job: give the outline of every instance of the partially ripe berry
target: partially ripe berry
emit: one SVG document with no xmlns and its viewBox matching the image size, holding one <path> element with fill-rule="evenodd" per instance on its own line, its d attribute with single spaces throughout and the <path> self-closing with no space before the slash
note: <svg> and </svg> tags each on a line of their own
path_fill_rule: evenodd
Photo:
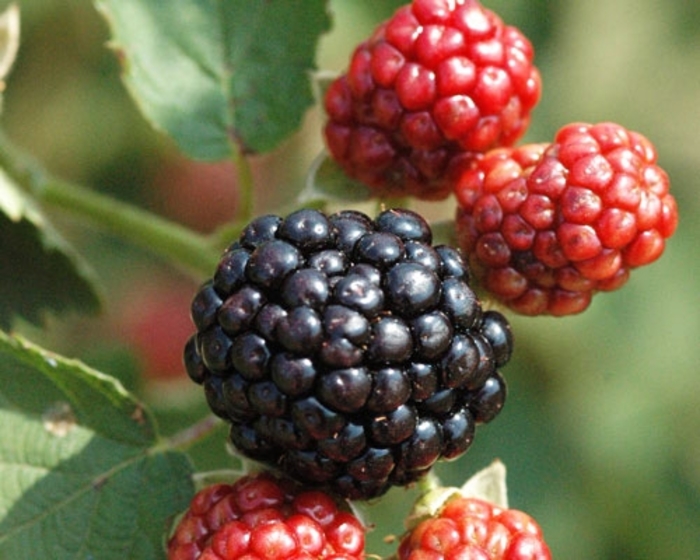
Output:
<svg viewBox="0 0 700 560">
<path fill-rule="evenodd" d="M 457 227 L 460 244 L 486 290 L 516 312 L 528 315 L 570 315 L 586 310 L 595 292 L 616 290 L 626 282 L 632 269 L 651 263 L 660 257 L 678 222 L 678 212 L 675 200 L 669 192 L 669 177 L 658 164 L 655 148 L 644 136 L 613 123 L 605 122 L 597 124 L 574 123 L 561 128 L 552 143 L 497 149 L 479 157 L 457 182 L 455 192 L 458 200 Z"/>
<path fill-rule="evenodd" d="M 415 0 L 399 10 L 375 30 L 371 37 L 356 48 L 346 71 L 329 86 L 325 98 L 325 110 L 329 118 L 324 131 L 327 146 L 332 156 L 350 176 L 365 183 L 379 196 L 413 196 L 424 199 L 442 199 L 450 194 L 454 178 L 475 155 L 496 147 L 512 145 L 523 135 L 529 123 L 530 113 L 539 99 L 541 86 L 539 73 L 533 65 L 533 47 L 518 29 L 507 25 L 493 12 L 484 8 L 475 0 Z"/>
<path fill-rule="evenodd" d="M 244 558 L 276 560 L 339 560 L 352 560 L 364 558 L 365 528 L 358 518 L 348 511 L 346 505 L 327 494 L 318 491 L 306 490 L 290 482 L 265 473 L 244 476 L 232 484 L 216 484 L 200 490 L 191 501 L 190 507 L 181 518 L 168 542 L 168 560 L 236 560 Z"/>
<path fill-rule="evenodd" d="M 406 535 L 402 538 L 398 551 L 398 560 L 443 560 L 455 558 L 465 558 L 479 560 L 551 560 L 551 553 L 545 541 L 540 527 L 532 517 L 518 510 L 502 508 L 481 499 L 456 496 L 447 501 L 441 510 L 431 517 L 422 521 Z"/>
<path fill-rule="evenodd" d="M 551 560 L 551 553 L 538 523 L 529 515 L 521 511 L 509 508 L 505 478 L 505 467 L 498 460 L 473 476 L 460 488 L 453 488 L 437 486 L 420 496 L 406 521 L 407 531 L 401 538 L 396 556 L 398 560 Z"/>
</svg>

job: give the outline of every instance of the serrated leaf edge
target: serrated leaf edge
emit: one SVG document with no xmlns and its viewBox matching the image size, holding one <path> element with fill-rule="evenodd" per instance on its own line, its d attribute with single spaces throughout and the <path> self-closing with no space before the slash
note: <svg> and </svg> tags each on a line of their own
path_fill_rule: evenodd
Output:
<svg viewBox="0 0 700 560">
<path fill-rule="evenodd" d="M 149 445 L 157 446 L 159 439 L 156 422 L 149 409 L 125 388 L 118 379 L 94 369 L 79 360 L 68 358 L 40 347 L 19 334 L 10 334 L 0 330 L 0 343 L 4 343 L 22 352 L 17 359 L 30 366 L 34 365 L 31 356 L 35 356 L 51 368 L 55 367 L 59 362 L 65 367 L 77 369 L 99 381 L 102 386 L 107 388 L 116 396 L 129 402 L 132 407 L 130 417 L 135 422 L 139 424 L 147 423 L 151 430 Z M 112 441 L 120 441 L 110 436 L 102 434 L 92 426 L 81 422 L 80 425 Z M 79 418 L 80 409 L 69 403 Z M 123 442 L 132 445 L 137 445 L 133 441 Z"/>
</svg>

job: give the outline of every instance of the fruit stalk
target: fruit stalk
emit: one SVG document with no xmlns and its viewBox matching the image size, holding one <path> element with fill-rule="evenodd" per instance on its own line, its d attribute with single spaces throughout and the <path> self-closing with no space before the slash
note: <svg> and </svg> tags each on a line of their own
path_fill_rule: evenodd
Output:
<svg viewBox="0 0 700 560">
<path fill-rule="evenodd" d="M 252 218 L 255 206 L 254 191 L 254 180 L 250 164 L 244 153 L 237 143 L 232 143 L 233 154 L 232 157 L 233 163 L 237 173 L 237 178 L 239 198 L 239 202 L 236 214 L 236 222 L 247 222 Z"/>
<path fill-rule="evenodd" d="M 194 424 L 173 435 L 165 440 L 164 446 L 170 449 L 186 449 L 211 434 L 223 422 L 213 414 L 205 417 Z"/>
<path fill-rule="evenodd" d="M 77 185 L 60 180 L 51 179 L 43 184 L 40 199 L 44 202 L 80 215 L 105 230 L 159 255 L 168 261 L 181 267 L 198 278 L 207 272 L 218 261 L 219 251 L 212 247 L 207 237 L 196 233 L 190 229 L 146 211 Z"/>
</svg>

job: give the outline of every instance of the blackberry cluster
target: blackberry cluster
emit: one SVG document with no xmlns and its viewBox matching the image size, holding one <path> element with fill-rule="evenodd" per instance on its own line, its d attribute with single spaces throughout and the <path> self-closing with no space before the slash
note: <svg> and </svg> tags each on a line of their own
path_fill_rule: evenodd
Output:
<svg viewBox="0 0 700 560">
<path fill-rule="evenodd" d="M 507 387 L 498 369 L 510 359 L 513 335 L 505 318 L 495 311 L 483 311 L 469 284 L 469 271 L 457 250 L 444 245 L 432 246 L 432 232 L 423 218 L 408 209 L 384 210 L 374 221 L 358 211 L 343 211 L 328 216 L 316 210 L 301 209 L 285 217 L 266 215 L 253 220 L 225 252 L 212 279 L 203 285 L 192 302 L 192 317 L 198 332 L 186 343 L 185 360 L 189 376 L 203 387 L 213 413 L 231 422 L 230 440 L 243 455 L 270 465 L 306 484 L 327 487 L 349 499 L 365 499 L 383 494 L 391 485 L 405 485 L 422 477 L 438 459 L 454 459 L 465 452 L 473 440 L 475 425 L 490 421 L 503 407 Z"/>
</svg>

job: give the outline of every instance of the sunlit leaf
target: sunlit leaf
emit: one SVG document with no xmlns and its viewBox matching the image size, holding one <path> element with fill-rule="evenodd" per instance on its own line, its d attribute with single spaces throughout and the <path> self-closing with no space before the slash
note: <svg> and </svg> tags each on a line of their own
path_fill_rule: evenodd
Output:
<svg viewBox="0 0 700 560">
<path fill-rule="evenodd" d="M 185 508 L 193 492 L 191 465 L 184 454 L 159 448 L 156 430 L 149 412 L 114 380 L 81 364 L 47 352 L 23 340 L 0 334 L 0 558 L 50 558 L 54 560 L 89 558 L 104 560 L 157 560 L 165 558 L 163 544 L 171 516 Z"/>
<path fill-rule="evenodd" d="M 185 153 L 197 159 L 215 160 L 230 156 L 232 142 L 239 143 L 244 151 L 263 152 L 271 150 L 298 128 L 305 112 L 314 102 L 310 73 L 313 69 L 318 38 L 331 27 L 325 0 L 173 0 L 166 2 L 151 0 L 94 0 L 109 23 L 113 37 L 112 46 L 122 63 L 124 81 L 141 110 L 154 126 L 170 135 Z"/>
</svg>

